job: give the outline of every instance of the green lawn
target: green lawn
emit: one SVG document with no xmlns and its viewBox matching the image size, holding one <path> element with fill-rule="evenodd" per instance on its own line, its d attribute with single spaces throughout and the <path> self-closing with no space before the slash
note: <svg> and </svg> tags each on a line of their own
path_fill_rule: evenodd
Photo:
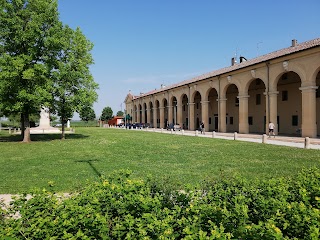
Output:
<svg viewBox="0 0 320 240">
<path fill-rule="evenodd" d="M 181 187 L 186 184 L 196 185 L 205 180 L 211 180 L 217 178 L 238 175 L 249 178 L 267 178 L 294 175 L 302 169 L 314 166 L 320 167 L 320 151 L 293 148 L 253 143 L 218 139 L 195 137 L 118 129 L 92 128 L 76 128 L 76 134 L 68 135 L 65 141 L 59 140 L 60 135 L 32 135 L 33 142 L 29 144 L 19 142 L 19 136 L 8 136 L 1 132 L 0 137 L 0 193 L 21 193 L 35 187 L 48 188 L 48 182 L 54 182 L 54 190 L 68 192 L 84 185 L 88 181 L 97 180 L 100 175 L 107 175 L 115 170 L 124 169 L 131 169 L 134 175 L 143 178 L 151 175 L 157 181 L 177 187 Z"/>
</svg>

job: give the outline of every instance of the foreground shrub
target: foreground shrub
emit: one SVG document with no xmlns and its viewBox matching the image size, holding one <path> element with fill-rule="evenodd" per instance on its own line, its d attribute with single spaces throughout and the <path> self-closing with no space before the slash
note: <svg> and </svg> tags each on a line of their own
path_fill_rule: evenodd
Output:
<svg viewBox="0 0 320 240">
<path fill-rule="evenodd" d="M 36 191 L 32 193 L 32 198 L 27 201 L 25 195 L 15 200 L 9 208 L 0 212 L 0 239 L 7 239 L 319 239 L 320 215 L 319 209 L 320 203 L 320 171 L 316 169 L 302 171 L 297 177 L 290 179 L 274 179 L 267 181 L 248 181 L 241 179 L 223 180 L 203 186 L 202 190 L 196 189 L 185 191 L 169 191 L 150 181 L 143 181 L 132 178 L 129 172 L 123 171 L 107 178 L 102 178 L 100 182 L 93 183 L 81 191 L 63 199 L 48 191 Z"/>
</svg>

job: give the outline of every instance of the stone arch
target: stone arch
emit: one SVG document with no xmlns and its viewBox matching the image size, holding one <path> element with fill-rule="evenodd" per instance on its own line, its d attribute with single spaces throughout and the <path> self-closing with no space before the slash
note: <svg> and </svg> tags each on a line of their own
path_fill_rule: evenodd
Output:
<svg viewBox="0 0 320 240">
<path fill-rule="evenodd" d="M 156 118 L 156 126 L 153 127 L 161 128 L 160 127 L 160 102 L 159 100 L 155 100 L 155 104 Z"/>
<path fill-rule="evenodd" d="M 218 119 L 219 115 L 218 102 L 218 91 L 214 88 L 209 88 L 206 94 L 206 101 L 208 101 L 208 127 L 209 131 L 218 131 Z"/>
<path fill-rule="evenodd" d="M 248 82 L 247 95 L 249 96 L 248 103 L 248 117 L 249 129 L 249 133 L 264 133 L 266 130 L 266 98 L 265 96 L 266 86 L 263 80 L 259 78 L 254 78 L 256 79 L 252 79 Z"/>
<path fill-rule="evenodd" d="M 315 79 L 315 83 L 318 88 L 317 90 L 316 88 L 316 116 L 317 132 L 318 137 L 320 134 L 320 66 L 317 70 L 316 74 L 313 74 L 316 76 L 312 79 Z"/>
<path fill-rule="evenodd" d="M 277 102 L 277 130 L 278 134 L 293 135 L 301 134 L 300 133 L 301 126 L 302 122 L 302 97 L 301 92 L 299 89 L 301 86 L 301 78 L 296 72 L 291 71 L 287 72 L 283 72 L 278 78 L 277 84 L 276 88 L 278 93 Z"/>
<path fill-rule="evenodd" d="M 202 101 L 201 93 L 199 91 L 195 91 L 192 95 L 193 98 L 192 98 L 194 105 L 194 117 L 193 122 L 194 120 L 194 125 L 195 129 L 199 129 L 200 125 L 200 123 L 202 120 L 202 105 L 201 101 Z"/>
<path fill-rule="evenodd" d="M 137 104 L 134 105 L 133 118 L 133 122 L 137 122 L 137 118 L 138 108 Z"/>
<path fill-rule="evenodd" d="M 154 112 L 153 105 L 152 101 L 149 101 L 148 107 L 150 112 L 149 117 L 150 115 L 150 119 L 148 119 L 149 126 L 152 127 L 153 127 L 154 117 Z"/>
<path fill-rule="evenodd" d="M 145 101 L 143 104 L 143 115 L 142 113 L 143 119 L 140 121 L 143 123 L 147 123 L 147 104 Z"/>
<path fill-rule="evenodd" d="M 227 100 L 226 103 L 226 131 L 229 132 L 239 132 L 239 97 L 238 99 L 239 92 L 238 88 L 236 84 L 228 84 L 225 90 L 225 95 Z"/>
<path fill-rule="evenodd" d="M 163 105 L 162 105 L 164 109 L 163 124 L 164 122 L 165 126 L 164 124 L 165 128 L 168 124 L 169 119 L 168 118 L 168 101 L 165 97 L 162 101 Z"/>
<path fill-rule="evenodd" d="M 177 123 L 177 109 L 178 101 L 176 97 L 177 96 L 173 96 L 170 98 L 170 102 L 169 105 L 171 106 L 169 110 L 170 111 L 169 116 L 171 115 L 172 117 L 173 118 L 169 120 L 170 122 L 171 124 L 171 122 L 175 124 Z"/>
<path fill-rule="evenodd" d="M 181 106 L 182 126 L 184 129 L 188 129 L 189 127 L 189 107 L 188 109 L 189 100 L 187 94 L 182 94 L 180 98 Z"/>
</svg>

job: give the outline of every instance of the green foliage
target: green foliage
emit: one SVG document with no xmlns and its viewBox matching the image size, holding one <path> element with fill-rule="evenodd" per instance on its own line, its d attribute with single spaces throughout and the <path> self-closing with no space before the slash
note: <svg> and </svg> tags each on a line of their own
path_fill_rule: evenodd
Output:
<svg viewBox="0 0 320 240">
<path fill-rule="evenodd" d="M 118 111 L 116 115 L 117 116 L 124 116 L 124 115 L 123 111 Z"/>
<path fill-rule="evenodd" d="M 83 107 L 80 111 L 79 115 L 81 120 L 86 122 L 95 120 L 96 116 L 94 110 L 91 106 L 87 106 Z"/>
<path fill-rule="evenodd" d="M 229 179 L 224 179 L 211 183 L 200 189 L 193 189 L 174 191 L 166 189 L 150 179 L 145 181 L 131 177 L 131 172 L 122 170 L 107 177 L 101 177 L 101 181 L 90 184 L 82 190 L 62 199 L 49 191 L 33 191 L 31 200 L 26 200 L 26 195 L 22 195 L 6 210 L 1 210 L 0 219 L 0 235 L 2 239 L 7 237 L 22 239 L 165 239 L 319 239 L 320 235 L 320 170 L 316 168 L 302 171 L 297 177 L 289 178 L 271 179 L 267 181 L 247 180 L 241 178 Z M 18 218 L 9 217 L 18 212 L 22 215 Z"/>
<path fill-rule="evenodd" d="M 103 121 L 107 121 L 111 119 L 112 119 L 113 115 L 113 111 L 112 111 L 111 107 L 107 106 L 109 107 L 105 107 L 102 111 L 102 113 L 100 119 Z"/>
<path fill-rule="evenodd" d="M 2 0 L 0 6 L 0 73 L 0 108 L 5 115 L 17 114 L 21 116 L 21 121 L 25 123 L 25 127 L 29 129 L 29 114 L 37 114 L 41 106 L 49 102 L 51 98 L 51 81 L 48 76 L 50 71 L 49 63 L 53 54 L 56 45 L 56 41 L 54 41 L 59 23 L 58 17 L 57 2 L 54 0 L 20 0 L 6 1 Z M 27 141 L 31 136 L 27 134 L 24 139 Z"/>
</svg>

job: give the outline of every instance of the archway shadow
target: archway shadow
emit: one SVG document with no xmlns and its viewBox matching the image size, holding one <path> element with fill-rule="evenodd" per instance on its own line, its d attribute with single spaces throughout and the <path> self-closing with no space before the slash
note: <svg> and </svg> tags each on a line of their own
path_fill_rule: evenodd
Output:
<svg viewBox="0 0 320 240">
<path fill-rule="evenodd" d="M 87 163 L 97 176 L 100 178 L 102 175 L 93 164 L 93 162 L 98 162 L 101 160 L 77 160 L 74 162 L 83 163 Z"/>
<path fill-rule="evenodd" d="M 47 142 L 45 141 L 61 140 L 61 134 L 31 134 L 31 141 L 37 142 L 42 141 Z M 9 135 L 1 136 L 0 134 L 0 142 L 21 142 L 23 139 L 24 138 L 20 135 Z M 65 137 L 65 139 L 81 139 L 90 137 L 88 135 L 78 134 L 66 134 Z"/>
</svg>

